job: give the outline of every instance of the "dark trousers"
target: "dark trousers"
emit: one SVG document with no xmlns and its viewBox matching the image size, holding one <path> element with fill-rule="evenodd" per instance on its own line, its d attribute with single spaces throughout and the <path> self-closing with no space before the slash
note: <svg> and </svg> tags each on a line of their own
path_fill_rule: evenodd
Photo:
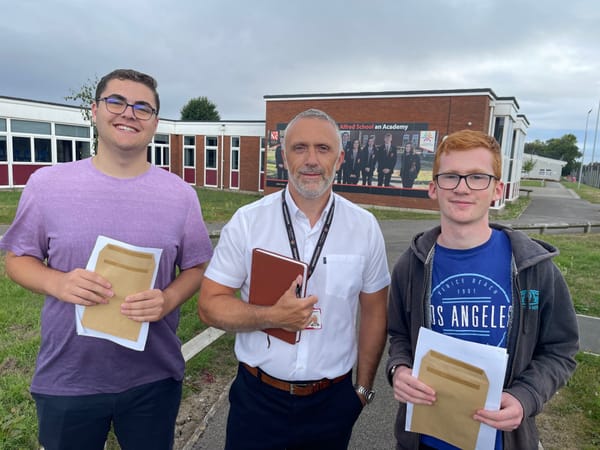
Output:
<svg viewBox="0 0 600 450">
<path fill-rule="evenodd" d="M 390 183 L 392 174 L 392 170 L 390 170 L 387 174 L 382 172 L 378 171 L 378 186 L 390 186 Z"/>
<path fill-rule="evenodd" d="M 314 394 L 307 396 L 295 396 L 263 383 L 241 366 L 229 392 L 230 408 L 227 426 L 226 450 L 343 450 L 347 449 L 353 426 L 362 410 L 362 404 L 353 387 L 351 374 L 342 381 Z"/>
<path fill-rule="evenodd" d="M 371 185 L 372 183 L 373 173 L 373 169 L 372 169 L 369 171 L 367 171 L 363 169 L 361 172 L 362 176 L 362 184 L 365 185 Z"/>
<path fill-rule="evenodd" d="M 39 441 L 45 450 L 103 450 L 112 423 L 121 448 L 125 450 L 153 449 L 158 450 L 171 449 L 173 445 L 175 424 L 180 404 L 182 384 L 174 379 L 167 379 L 133 388 L 119 394 L 100 394 L 80 396 L 57 396 L 32 393 L 37 408 L 39 431 Z"/>
</svg>

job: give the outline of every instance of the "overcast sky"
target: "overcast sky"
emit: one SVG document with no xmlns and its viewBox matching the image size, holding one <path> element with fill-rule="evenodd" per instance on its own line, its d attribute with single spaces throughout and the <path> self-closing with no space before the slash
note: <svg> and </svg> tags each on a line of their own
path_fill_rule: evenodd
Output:
<svg viewBox="0 0 600 450">
<path fill-rule="evenodd" d="M 530 123 L 527 140 L 545 140 L 573 132 L 582 148 L 587 114 L 590 109 L 585 161 L 592 156 L 600 94 L 600 2 L 596 0 L 304 0 L 169 0 L 93 0 L 18 0 L 1 7 L 0 34 L 0 95 L 61 103 L 70 92 L 116 68 L 136 68 L 157 78 L 161 100 L 161 118 L 179 119 L 181 109 L 190 98 L 206 96 L 216 104 L 222 120 L 264 120 L 265 108 L 264 95 L 313 93 L 491 88 L 499 97 L 515 97 Z M 600 160 L 600 136 L 594 154 Z"/>
</svg>

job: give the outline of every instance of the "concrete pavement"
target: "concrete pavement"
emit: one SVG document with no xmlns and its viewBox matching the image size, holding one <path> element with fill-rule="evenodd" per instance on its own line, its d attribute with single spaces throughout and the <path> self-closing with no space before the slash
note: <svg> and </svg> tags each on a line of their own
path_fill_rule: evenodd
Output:
<svg viewBox="0 0 600 450">
<path fill-rule="evenodd" d="M 516 228 L 537 224 L 578 224 L 586 222 L 600 224 L 600 205 L 595 205 L 581 199 L 572 191 L 565 188 L 559 183 L 547 182 L 545 188 L 532 188 L 531 196 L 532 200 L 529 206 L 518 220 L 510 221 L 491 219 L 497 222 L 511 225 Z M 350 445 L 351 450 L 387 450 L 395 448 L 393 433 L 397 402 L 393 399 L 392 390 L 385 378 L 384 365 L 388 355 L 385 351 L 373 386 L 377 393 L 374 401 L 366 407 L 355 425 Z M 414 234 L 437 224 L 437 220 L 383 221 L 381 226 L 386 242 L 386 249 L 391 270 L 400 253 L 405 250 Z M 226 392 L 207 417 L 205 431 L 197 441 L 188 443 L 186 450 L 211 450 L 223 448 L 224 444 L 228 402 Z M 600 354 L 600 319 L 581 316 L 579 321 L 582 338 L 582 350 L 593 351 Z M 582 228 L 572 229 L 565 228 L 557 231 L 564 232 L 582 232 Z M 596 227 L 592 231 L 598 232 L 600 228 Z"/>
<path fill-rule="evenodd" d="M 545 188 L 532 188 L 532 202 L 518 220 L 506 221 L 497 216 L 493 221 L 510 225 L 517 228 L 539 225 L 600 224 L 600 205 L 595 205 L 580 199 L 573 191 L 566 189 L 559 183 L 547 182 Z M 374 387 L 377 392 L 375 399 L 362 413 L 355 426 L 350 446 L 350 450 L 385 450 L 394 448 L 393 428 L 397 404 L 393 397 L 391 389 L 385 378 L 383 367 L 387 356 L 387 350 L 383 356 L 376 378 Z M 438 220 L 424 220 L 382 221 L 381 226 L 385 238 L 388 261 L 391 269 L 399 255 L 406 249 L 413 235 L 418 232 L 436 225 Z M 185 450 L 212 450 L 223 448 L 228 410 L 227 392 L 225 392 L 206 418 L 205 430 L 198 439 L 188 442 Z M 591 317 L 579 316 L 582 350 L 591 351 L 600 354 L 600 319 Z M 578 227 L 550 229 L 547 232 L 582 232 L 582 228 Z M 216 237 L 222 224 L 209 224 L 209 231 Z M 0 224 L 0 237 L 8 227 Z M 600 227 L 592 227 L 591 232 L 600 232 Z"/>
</svg>

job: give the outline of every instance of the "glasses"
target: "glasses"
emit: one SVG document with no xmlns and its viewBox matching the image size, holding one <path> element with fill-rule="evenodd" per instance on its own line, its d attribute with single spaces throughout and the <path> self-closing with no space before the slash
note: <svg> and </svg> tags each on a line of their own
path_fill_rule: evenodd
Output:
<svg viewBox="0 0 600 450">
<path fill-rule="evenodd" d="M 484 190 L 488 188 L 492 179 L 497 180 L 499 179 L 493 175 L 477 173 L 465 175 L 461 175 L 452 173 L 443 173 L 435 176 L 434 178 L 439 188 L 446 190 L 452 190 L 458 187 L 462 179 L 464 179 L 468 188 L 472 190 Z"/>
<path fill-rule="evenodd" d="M 128 104 L 125 98 L 113 95 L 97 99 L 98 102 L 102 101 L 105 103 L 107 111 L 113 114 L 122 114 L 128 107 L 132 107 L 133 115 L 140 120 L 148 120 L 155 114 L 157 114 L 157 110 L 153 108 L 148 104 L 144 102 L 137 102 L 133 104 Z"/>
</svg>

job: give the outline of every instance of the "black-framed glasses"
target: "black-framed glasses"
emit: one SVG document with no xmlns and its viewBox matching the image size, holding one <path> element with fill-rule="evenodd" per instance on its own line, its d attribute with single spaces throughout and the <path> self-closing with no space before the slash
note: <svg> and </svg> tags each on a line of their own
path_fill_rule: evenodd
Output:
<svg viewBox="0 0 600 450">
<path fill-rule="evenodd" d="M 492 180 L 492 179 L 497 180 L 499 179 L 493 175 L 478 173 L 463 175 L 452 173 L 442 173 L 435 176 L 434 178 L 439 188 L 446 190 L 452 190 L 458 187 L 462 179 L 464 179 L 468 188 L 472 190 L 484 190 L 488 188 Z"/>
<path fill-rule="evenodd" d="M 153 108 L 148 104 L 144 102 L 137 102 L 133 104 L 129 104 L 124 97 L 114 95 L 104 97 L 97 99 L 97 102 L 103 101 L 105 103 L 107 111 L 113 114 L 122 114 L 128 107 L 132 107 L 133 115 L 140 120 L 148 120 L 155 114 L 157 114 L 157 110 Z"/>
</svg>

